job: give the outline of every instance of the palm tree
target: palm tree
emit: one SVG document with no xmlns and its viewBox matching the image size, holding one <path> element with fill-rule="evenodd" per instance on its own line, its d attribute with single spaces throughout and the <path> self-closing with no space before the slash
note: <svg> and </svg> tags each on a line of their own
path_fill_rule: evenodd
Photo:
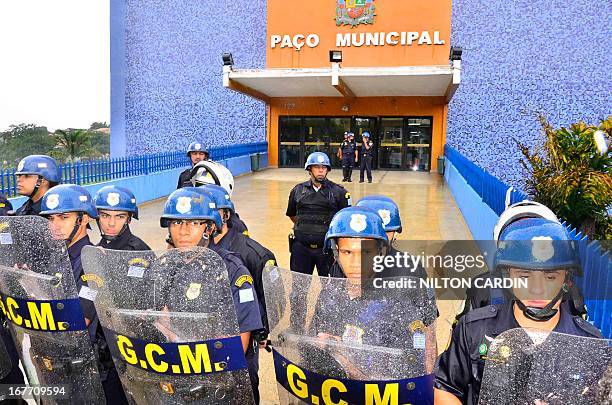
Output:
<svg viewBox="0 0 612 405">
<path fill-rule="evenodd" d="M 56 130 L 54 134 L 56 141 L 56 148 L 59 149 L 59 154 L 63 156 L 67 161 L 72 162 L 77 158 L 86 156 L 90 157 L 99 154 L 95 149 L 91 147 L 91 140 L 92 134 L 86 130 L 78 129 L 73 130 L 69 129 L 67 130 Z"/>
</svg>

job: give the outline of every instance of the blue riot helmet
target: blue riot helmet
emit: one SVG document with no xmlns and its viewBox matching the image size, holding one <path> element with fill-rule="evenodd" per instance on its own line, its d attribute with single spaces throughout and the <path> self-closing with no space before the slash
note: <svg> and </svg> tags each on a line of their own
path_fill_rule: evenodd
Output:
<svg viewBox="0 0 612 405">
<path fill-rule="evenodd" d="M 362 134 L 362 137 L 367 138 L 369 139 L 370 137 L 370 133 L 368 131 L 364 131 Z"/>
<path fill-rule="evenodd" d="M 214 223 L 217 229 L 210 234 L 213 238 L 218 229 L 221 229 L 222 221 L 212 197 L 208 192 L 200 188 L 192 187 L 186 187 L 174 191 L 167 199 L 160 221 L 160 225 L 165 228 L 169 228 L 170 224 L 173 220 L 200 220 Z M 202 240 L 207 240 L 209 236 L 205 230 L 202 236 Z M 169 235 L 166 241 L 174 246 L 171 236 Z M 208 225 L 206 229 L 211 229 Z"/>
<path fill-rule="evenodd" d="M 515 269 L 531 271 L 553 271 L 566 270 L 567 274 L 562 287 L 556 296 L 543 308 L 527 306 L 515 296 L 513 290 L 508 291 L 523 313 L 530 319 L 537 321 L 547 321 L 557 314 L 557 309 L 553 308 L 569 289 L 572 284 L 572 274 L 581 275 L 581 269 L 578 255 L 575 247 L 575 243 L 570 237 L 565 227 L 558 222 L 543 218 L 524 218 L 507 225 L 501 232 L 494 261 L 494 268 L 508 278 L 510 269 Z"/>
<path fill-rule="evenodd" d="M 369 208 L 378 213 L 382 220 L 384 228 L 386 232 L 395 232 L 402 233 L 402 226 L 399 212 L 399 208 L 395 202 L 389 197 L 382 195 L 370 195 L 364 197 L 357 202 L 355 206 L 360 206 Z"/>
<path fill-rule="evenodd" d="M 335 239 L 340 238 L 354 238 L 373 239 L 383 241 L 385 245 L 388 244 L 388 238 L 383 225 L 382 220 L 376 212 L 366 207 L 360 207 L 354 206 L 344 208 L 336 213 L 333 217 L 325 237 L 324 245 L 326 249 L 334 248 L 333 244 Z"/>
<path fill-rule="evenodd" d="M 48 155 L 30 155 L 20 160 L 15 175 L 37 175 L 38 179 L 33 190 L 29 195 L 29 197 L 33 197 L 39 189 L 43 179 L 46 179 L 50 183 L 50 187 L 57 185 L 61 180 L 61 176 L 59 168 L 56 161 Z"/>
<path fill-rule="evenodd" d="M 188 147 L 186 152 L 188 157 L 191 158 L 191 153 L 194 152 L 201 152 L 205 154 L 204 160 L 208 160 L 209 156 L 209 153 L 205 146 L 200 142 L 197 141 L 190 143 Z"/>
<path fill-rule="evenodd" d="M 98 190 L 93 199 L 93 202 L 97 210 L 120 211 L 129 212 L 134 219 L 138 219 L 138 209 L 135 196 L 131 191 L 123 187 L 111 185 L 112 186 L 106 186 Z"/>
<path fill-rule="evenodd" d="M 233 203 L 230 199 L 230 196 L 224 187 L 213 184 L 204 184 L 204 185 L 197 187 L 206 191 L 213 197 L 214 201 L 217 206 L 217 209 L 226 209 L 231 211 L 232 213 L 235 212 L 235 207 Z"/>
<path fill-rule="evenodd" d="M 331 165 L 330 160 L 327 154 L 323 152 L 317 152 L 310 153 L 305 164 L 305 170 L 309 170 L 309 167 L 315 165 L 323 165 L 327 167 L 329 172 L 331 169 Z"/>
<path fill-rule="evenodd" d="M 80 186 L 72 184 L 62 184 L 50 188 L 44 195 L 42 199 L 40 215 L 45 216 L 74 212 L 77 212 L 77 220 L 71 233 L 66 240 L 70 243 L 76 234 L 83 218 L 83 213 L 94 219 L 98 219 L 98 214 L 91 197 L 88 191 L 84 188 Z"/>
<path fill-rule="evenodd" d="M 132 217 L 138 219 L 138 208 L 136 204 L 136 198 L 130 190 L 122 187 L 112 185 L 103 187 L 94 195 L 93 202 L 100 215 L 100 210 L 111 211 L 119 211 L 126 212 L 130 215 L 122 228 L 117 235 L 111 236 L 104 233 L 100 224 L 100 219 L 98 219 L 98 227 L 101 233 L 102 238 L 109 240 L 113 240 L 122 235 L 128 227 Z"/>
</svg>

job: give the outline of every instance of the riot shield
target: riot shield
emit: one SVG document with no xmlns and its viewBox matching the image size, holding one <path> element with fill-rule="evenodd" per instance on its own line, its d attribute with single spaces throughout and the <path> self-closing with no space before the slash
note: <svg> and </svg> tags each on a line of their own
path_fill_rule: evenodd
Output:
<svg viewBox="0 0 612 405">
<path fill-rule="evenodd" d="M 90 247 L 83 250 L 84 275 L 95 295 L 94 303 L 125 392 L 132 404 L 175 404 L 194 403 L 217 404 L 248 404 L 254 401 L 226 267 L 220 256 L 209 249 L 201 248 L 152 252 L 102 250 Z"/>
<path fill-rule="evenodd" d="M 356 286 L 354 281 L 348 279 L 311 276 L 276 267 L 269 267 L 264 271 L 263 278 L 278 389 L 281 403 L 351 403 L 408 403 L 433 404 L 433 369 L 436 356 L 435 321 L 437 315 L 434 298 L 426 288 L 420 288 L 419 279 L 411 277 L 387 278 L 387 287 L 391 281 L 394 287 L 381 291 L 374 291 Z M 303 295 L 306 305 L 296 306 L 290 299 L 293 294 Z M 306 320 L 306 325 L 293 324 L 297 320 Z M 292 312 L 301 313 L 292 317 Z"/>
<path fill-rule="evenodd" d="M 10 373 L 13 366 L 8 352 L 4 343 L 2 339 L 0 339 L 0 379 L 4 378 L 4 377 Z M 4 328 L 1 325 L 0 328 Z"/>
<path fill-rule="evenodd" d="M 65 243 L 52 237 L 47 219 L 34 216 L 20 217 L 0 217 L 0 309 L 11 325 L 13 338 L 23 363 L 30 384 L 64 386 L 52 396 L 44 398 L 45 403 L 105 403 L 97 365 L 97 359 L 88 334 Z"/>
<path fill-rule="evenodd" d="M 612 397 L 612 388 L 610 384 L 612 377 L 612 353 L 611 340 L 582 337 L 538 330 L 517 328 L 509 330 L 501 334 L 487 346 L 482 346 L 481 357 L 486 361 L 481 385 L 479 404 L 545 405 L 554 405 L 567 404 L 578 405 L 611 403 Z"/>
</svg>

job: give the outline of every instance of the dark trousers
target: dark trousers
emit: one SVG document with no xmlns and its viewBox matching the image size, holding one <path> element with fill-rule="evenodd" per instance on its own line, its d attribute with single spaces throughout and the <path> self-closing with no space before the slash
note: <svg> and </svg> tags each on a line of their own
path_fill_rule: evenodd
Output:
<svg viewBox="0 0 612 405">
<path fill-rule="evenodd" d="M 255 404 L 260 404 L 259 383 L 259 378 L 258 374 L 259 368 L 259 347 L 257 343 L 256 343 L 253 349 L 249 349 L 246 355 L 246 359 L 248 368 L 251 385 L 253 391 L 253 395 L 255 400 Z"/>
<path fill-rule="evenodd" d="M 372 166 L 372 158 L 371 156 L 369 157 L 363 157 L 361 158 L 360 167 L 360 181 L 363 182 L 364 180 L 364 170 L 367 170 L 367 177 L 369 182 L 373 181 L 372 180 L 372 174 L 371 170 Z"/>
<path fill-rule="evenodd" d="M 333 256 L 323 252 L 323 248 L 311 248 L 301 243 L 296 240 L 292 246 L 290 261 L 290 267 L 292 271 L 300 273 L 312 275 L 316 265 L 318 274 L 325 277 L 329 276 L 329 271 L 333 261 Z M 293 286 L 290 295 L 290 317 L 291 329 L 298 334 L 303 333 L 306 320 L 307 306 L 307 293 L 310 286 L 295 281 L 294 277 Z"/>
<path fill-rule="evenodd" d="M 346 180 L 351 180 L 352 173 L 354 164 L 355 164 L 354 160 L 349 158 L 344 158 L 342 159 L 343 179 Z"/>
<path fill-rule="evenodd" d="M 105 395 L 106 399 L 106 403 L 110 405 L 116 405 L 129 404 L 125 394 L 116 368 L 115 367 L 111 367 L 108 372 L 106 379 L 102 381 L 102 385 Z"/>
<path fill-rule="evenodd" d="M 329 269 L 333 261 L 332 255 L 323 252 L 323 248 L 321 247 L 313 249 L 308 246 L 303 244 L 296 240 L 293 244 L 290 259 L 290 269 L 295 272 L 313 275 L 315 265 L 319 276 L 329 276 Z"/>
</svg>

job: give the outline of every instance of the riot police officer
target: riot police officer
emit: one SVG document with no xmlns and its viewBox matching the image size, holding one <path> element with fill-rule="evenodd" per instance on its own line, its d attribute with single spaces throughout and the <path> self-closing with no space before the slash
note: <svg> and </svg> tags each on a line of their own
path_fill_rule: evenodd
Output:
<svg viewBox="0 0 612 405">
<path fill-rule="evenodd" d="M 555 214 L 545 205 L 532 201 L 524 200 L 508 207 L 500 216 L 494 228 L 493 237 L 493 242 L 497 243 L 502 230 L 512 223 L 518 220 L 528 218 L 541 218 L 560 223 Z M 470 310 L 483 307 L 492 304 L 499 304 L 505 301 L 505 294 L 499 289 L 487 289 L 470 287 L 466 292 L 467 296 L 463 311 L 457 315 L 457 320 Z M 573 315 L 583 316 L 587 313 L 586 308 L 582 294 L 574 283 L 567 286 L 567 291 L 563 298 L 568 303 Z M 477 276 L 476 279 L 500 279 L 503 275 L 498 271 L 493 271 Z"/>
<path fill-rule="evenodd" d="M 355 136 L 351 133 L 345 132 L 345 139 L 341 144 L 339 148 L 339 154 L 342 160 L 343 176 L 343 181 L 351 182 L 352 171 L 354 166 L 355 162 L 358 158 L 357 146 L 352 137 Z"/>
<path fill-rule="evenodd" d="M 10 210 L 11 212 L 13 208 L 11 203 L 10 202 L 4 195 L 0 193 L 0 216 L 7 215 Z"/>
<path fill-rule="evenodd" d="M 403 255 L 403 253 L 396 249 L 394 245 L 398 233 L 402 233 L 402 226 L 399 209 L 398 205 L 389 197 L 382 195 L 370 195 L 364 197 L 357 202 L 355 206 L 370 208 L 380 216 L 386 233 L 389 240 L 389 247 L 388 256 L 396 257 L 398 255 Z M 410 276 L 417 277 L 424 279 L 428 278 L 425 269 L 420 265 L 413 269 L 411 268 L 401 268 L 395 267 L 385 269 L 386 277 Z"/>
<path fill-rule="evenodd" d="M 499 238 L 500 244 L 494 259 L 495 270 L 501 271 L 505 278 L 527 280 L 527 288 L 515 287 L 505 290 L 508 300 L 501 304 L 488 306 L 472 310 L 462 317 L 453 331 L 450 346 L 439 358 L 436 365 L 435 404 L 478 403 L 484 363 L 490 342 L 504 331 L 515 328 L 530 328 L 596 338 L 602 337 L 598 329 L 578 316 L 574 316 L 562 299 L 565 289 L 572 281 L 572 276 L 580 271 L 579 259 L 566 229 L 557 222 L 542 218 L 523 218 L 512 222 L 501 230 Z"/>
<path fill-rule="evenodd" d="M 207 151 L 202 143 L 196 141 L 189 144 L 187 151 L 187 155 L 191 161 L 192 167 L 183 171 L 180 175 L 178 180 L 177 189 L 185 187 L 193 186 L 190 182 L 192 168 L 199 162 L 204 161 L 209 159 L 209 152 Z"/>
<path fill-rule="evenodd" d="M 239 255 L 253 278 L 255 290 L 259 299 L 259 305 L 264 329 L 252 333 L 254 341 L 265 347 L 267 335 L 269 330 L 266 312 L 264 292 L 262 280 L 263 269 L 267 266 L 276 266 L 276 259 L 272 252 L 253 239 L 237 232 L 234 228 L 229 227 L 228 223 L 231 219 L 235 207 L 222 187 L 208 184 L 200 187 L 211 195 L 219 211 L 223 224 L 214 237 L 214 242 L 217 246 Z M 254 369 L 249 371 L 255 395 L 256 403 L 259 403 L 259 395 L 257 387 L 259 386 L 258 370 Z M 253 365 L 258 365 L 259 346 L 254 346 L 254 360 Z"/>
<path fill-rule="evenodd" d="M 367 171 L 368 183 L 372 183 L 372 175 L 371 171 L 372 167 L 372 162 L 374 154 L 373 142 L 370 139 L 370 135 L 367 131 L 362 134 L 362 141 L 360 149 L 361 160 L 360 161 L 360 183 L 364 183 L 364 171 Z"/>
<path fill-rule="evenodd" d="M 308 156 L 305 166 L 310 175 L 310 179 L 295 186 L 290 192 L 286 214 L 294 222 L 294 240 L 290 235 L 290 264 L 291 270 L 301 273 L 312 274 L 316 265 L 319 276 L 328 276 L 332 259 L 330 255 L 324 252 L 323 245 L 325 236 L 333 215 L 341 209 L 351 205 L 350 195 L 342 186 L 338 185 L 327 179 L 327 175 L 331 168 L 329 157 L 324 152 L 314 152 Z"/>
<path fill-rule="evenodd" d="M 31 155 L 22 159 L 19 163 L 15 174 L 17 178 L 17 190 L 20 195 L 28 197 L 28 199 L 21 207 L 14 211 L 14 215 L 39 215 L 41 208 L 41 200 L 44 194 L 51 188 L 58 184 L 61 180 L 60 171 L 56 162 L 53 158 L 45 155 Z"/>
<path fill-rule="evenodd" d="M 68 252 L 77 289 L 80 291 L 88 285 L 82 280 L 83 270 L 81 259 L 81 252 L 84 247 L 93 245 L 90 241 L 87 229 L 90 219 L 98 219 L 98 213 L 87 190 L 81 186 L 70 184 L 64 184 L 53 187 L 46 192 L 42 199 L 40 215 L 48 218 L 55 236 L 66 241 Z M 81 305 L 92 344 L 98 351 L 100 375 L 107 403 L 112 404 L 128 404 L 124 393 L 107 345 L 102 328 L 98 321 L 97 315 L 92 299 L 79 293 Z"/>
<path fill-rule="evenodd" d="M 263 329 L 257 294 L 253 288 L 253 278 L 239 257 L 214 243 L 213 238 L 223 226 L 221 218 L 213 200 L 205 190 L 192 187 L 186 187 L 175 191 L 169 196 L 164 208 L 160 221 L 161 226 L 169 229 L 169 236 L 167 240 L 172 247 L 180 248 L 207 247 L 221 256 L 227 268 L 244 351 L 250 373 L 255 372 L 258 368 L 254 354 L 254 347 L 251 333 Z M 258 387 L 253 386 L 254 392 Z"/>
<path fill-rule="evenodd" d="M 416 321 L 422 326 L 427 349 L 430 353 L 429 361 L 422 365 L 431 373 L 436 345 L 434 328 L 425 328 L 433 324 L 436 317 L 435 300 L 430 300 L 426 294 L 419 295 L 424 299 L 419 302 L 405 301 L 400 298 L 414 297 L 409 293 L 394 295 L 396 291 L 365 293 L 369 286 L 365 282 L 373 277 L 381 277 L 370 269 L 363 269 L 362 264 L 368 261 L 363 256 L 383 256 L 388 254 L 389 242 L 380 216 L 370 208 L 354 206 L 342 209 L 334 217 L 325 238 L 325 248 L 332 250 L 335 261 L 331 271 L 333 277 L 346 277 L 350 284 L 359 288 L 348 288 L 347 292 L 351 297 L 354 304 L 349 308 L 341 308 L 343 321 L 326 327 L 331 328 L 328 333 L 319 333 L 319 338 L 346 341 L 350 335 L 361 344 L 379 345 L 403 348 L 412 347 L 412 337 L 407 326 Z M 325 302 L 328 297 L 334 298 L 332 294 L 321 292 L 320 301 L 316 307 L 314 322 L 318 319 L 334 319 L 331 313 L 340 309 L 332 302 Z M 411 319 L 406 319 L 406 312 L 410 312 Z M 414 304 L 413 308 L 406 308 L 406 304 Z M 376 312 L 371 309 L 378 306 Z M 372 241 L 372 246 L 366 243 Z"/>
<path fill-rule="evenodd" d="M 234 179 L 231 171 L 219 163 L 209 160 L 198 163 L 194 166 L 191 172 L 191 186 L 198 187 L 209 184 L 216 185 L 224 189 L 229 199 L 231 199 L 234 187 Z M 228 226 L 237 232 L 249 236 L 248 229 L 245 223 L 241 219 L 237 212 L 234 210 L 228 223 Z"/>
<path fill-rule="evenodd" d="M 138 209 L 135 197 L 131 191 L 125 188 L 112 185 L 114 186 L 106 186 L 97 191 L 93 199 L 94 204 L 98 212 L 97 224 L 101 234 L 101 239 L 98 245 L 107 249 L 120 250 L 134 250 L 139 251 L 150 250 L 150 247 L 138 237 L 132 234 L 129 226 L 132 218 L 138 219 Z"/>
</svg>

